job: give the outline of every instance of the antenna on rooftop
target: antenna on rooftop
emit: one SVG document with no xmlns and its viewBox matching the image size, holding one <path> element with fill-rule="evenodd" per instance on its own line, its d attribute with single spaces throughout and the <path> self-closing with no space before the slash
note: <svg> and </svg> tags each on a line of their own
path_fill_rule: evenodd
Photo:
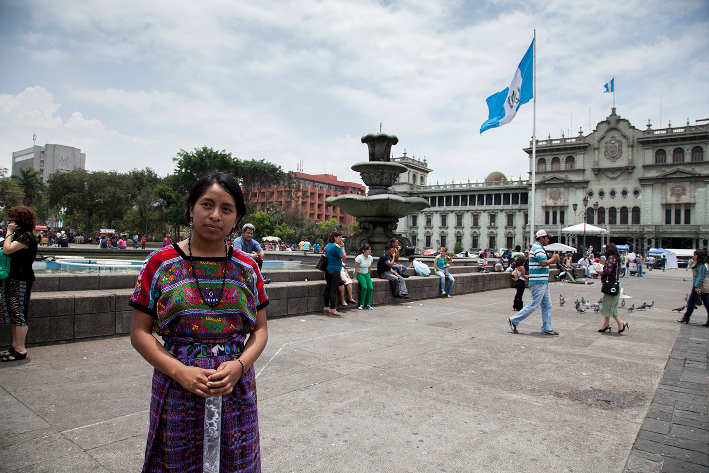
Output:
<svg viewBox="0 0 709 473">
<path fill-rule="evenodd" d="M 382 122 L 380 122 L 380 134 L 382 131 Z"/>
<path fill-rule="evenodd" d="M 36 141 L 37 137 L 36 133 L 37 132 L 33 133 L 33 146 L 37 145 L 36 144 Z"/>
</svg>

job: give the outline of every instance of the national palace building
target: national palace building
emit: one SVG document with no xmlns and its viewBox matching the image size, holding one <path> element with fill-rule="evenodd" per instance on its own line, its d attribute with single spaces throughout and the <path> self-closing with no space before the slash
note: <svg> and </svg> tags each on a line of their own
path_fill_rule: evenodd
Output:
<svg viewBox="0 0 709 473">
<path fill-rule="evenodd" d="M 709 124 L 686 125 L 656 129 L 649 122 L 644 130 L 636 128 L 613 108 L 611 114 L 586 135 L 537 140 L 536 163 L 532 163 L 532 147 L 525 148 L 531 165 L 536 165 L 535 230 L 544 229 L 556 236 L 562 235 L 561 241 L 578 247 L 582 238 L 572 239 L 560 233 L 562 228 L 583 222 L 584 214 L 588 223 L 604 228 L 610 233 L 602 239 L 587 235 L 587 244 L 599 248 L 602 243 L 629 244 L 632 250 L 644 252 L 651 247 L 680 248 L 706 248 L 709 243 L 709 159 Z M 405 154 L 391 160 L 406 166 L 408 170 L 392 188 L 394 193 L 407 196 L 419 196 L 429 200 L 431 207 L 400 220 L 398 231 L 410 238 L 418 248 L 453 247 L 457 241 L 467 250 L 512 248 L 516 245 L 529 246 L 529 209 L 531 185 L 528 179 L 510 179 L 498 172 L 491 173 L 483 182 L 428 185 L 429 164 Z"/>
</svg>

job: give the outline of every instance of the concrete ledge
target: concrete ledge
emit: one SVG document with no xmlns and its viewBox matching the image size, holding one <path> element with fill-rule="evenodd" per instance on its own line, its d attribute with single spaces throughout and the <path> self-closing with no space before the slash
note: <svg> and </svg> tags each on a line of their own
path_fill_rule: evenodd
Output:
<svg viewBox="0 0 709 473">
<path fill-rule="evenodd" d="M 52 343 L 94 337 L 129 334 L 132 310 L 128 305 L 135 282 L 135 275 L 123 274 L 100 275 L 96 274 L 42 275 L 38 276 L 39 286 L 46 291 L 32 292 L 28 322 L 28 344 Z M 266 287 L 270 302 L 267 311 L 269 319 L 319 312 L 325 307 L 324 291 L 326 283 L 321 271 L 282 271 L 278 279 L 285 279 L 304 272 L 313 279 L 273 282 Z M 475 267 L 472 272 L 454 274 L 455 282 L 453 294 L 457 295 L 513 287 L 514 283 L 509 273 L 478 273 Z M 440 279 L 434 275 L 426 277 L 411 276 L 405 280 L 411 301 L 440 297 Z M 404 300 L 393 297 L 389 281 L 373 277 L 373 305 L 379 305 L 400 303 Z M 9 346 L 11 342 L 9 325 L 0 325 L 0 345 Z M 359 283 L 353 282 L 353 295 L 357 300 L 359 293 Z M 54 291 L 46 290 L 57 287 L 74 289 Z M 550 272 L 550 281 L 558 271 L 553 268 Z M 98 288 L 94 290 L 84 290 L 86 286 Z"/>
</svg>

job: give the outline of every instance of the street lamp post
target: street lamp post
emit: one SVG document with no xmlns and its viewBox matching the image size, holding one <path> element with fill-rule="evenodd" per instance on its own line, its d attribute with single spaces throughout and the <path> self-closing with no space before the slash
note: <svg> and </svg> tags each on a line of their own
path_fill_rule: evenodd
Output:
<svg viewBox="0 0 709 473">
<path fill-rule="evenodd" d="M 588 198 L 584 197 L 582 202 L 584 207 L 583 212 L 583 221 L 584 225 L 583 238 L 583 250 L 585 256 L 586 248 L 586 234 L 587 214 Z M 598 210 L 599 204 L 597 202 L 593 204 L 594 214 Z M 579 215 L 576 212 L 578 206 L 575 202 L 572 206 L 575 215 Z"/>
</svg>

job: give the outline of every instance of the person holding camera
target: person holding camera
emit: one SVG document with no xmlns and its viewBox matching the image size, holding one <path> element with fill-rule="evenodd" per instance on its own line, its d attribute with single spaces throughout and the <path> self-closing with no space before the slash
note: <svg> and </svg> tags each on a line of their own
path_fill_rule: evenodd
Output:
<svg viewBox="0 0 709 473">
<path fill-rule="evenodd" d="M 436 274 L 441 280 L 441 295 L 451 299 L 452 290 L 455 280 L 450 273 L 449 269 L 451 265 L 450 258 L 446 258 L 447 248 L 442 246 L 440 249 L 440 254 L 435 258 L 434 263 Z M 446 281 L 448 281 L 448 289 L 446 292 Z"/>
</svg>

